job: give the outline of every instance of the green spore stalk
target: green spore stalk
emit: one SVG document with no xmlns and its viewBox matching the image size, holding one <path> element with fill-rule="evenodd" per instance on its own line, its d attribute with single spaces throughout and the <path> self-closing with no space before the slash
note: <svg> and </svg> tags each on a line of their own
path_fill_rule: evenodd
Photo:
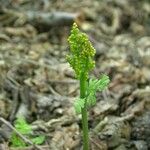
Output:
<svg viewBox="0 0 150 150">
<path fill-rule="evenodd" d="M 82 119 L 83 137 L 83 150 L 89 150 L 89 145 L 88 126 L 88 119 L 87 110 L 92 106 L 96 104 L 96 91 L 102 91 L 108 85 L 109 81 L 109 77 L 105 75 L 102 76 L 101 79 L 93 79 L 89 80 L 89 84 L 87 81 L 89 78 L 89 73 L 95 66 L 94 56 L 96 51 L 89 40 L 87 35 L 79 30 L 76 23 L 74 23 L 71 32 L 71 34 L 68 39 L 70 47 L 70 54 L 67 55 L 67 60 L 75 72 L 76 79 L 77 78 L 80 82 L 80 98 L 77 98 L 74 104 L 75 110 L 77 113 L 82 115 Z"/>
</svg>

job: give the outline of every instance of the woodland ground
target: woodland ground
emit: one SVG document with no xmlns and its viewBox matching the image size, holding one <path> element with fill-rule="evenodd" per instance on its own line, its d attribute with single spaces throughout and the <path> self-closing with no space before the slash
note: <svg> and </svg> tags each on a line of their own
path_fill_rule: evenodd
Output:
<svg viewBox="0 0 150 150">
<path fill-rule="evenodd" d="M 97 105 L 89 111 L 89 122 L 91 150 L 146 150 L 150 149 L 150 4 L 149 0 L 82 0 L 7 0 L 0 0 L 0 117 L 7 120 L 12 126 L 16 117 L 21 115 L 24 116 L 34 129 L 34 134 L 41 134 L 46 136 L 44 143 L 39 147 L 44 150 L 48 149 L 57 150 L 78 150 L 82 149 L 81 132 L 81 118 L 75 114 L 73 106 L 74 98 L 79 95 L 79 83 L 75 78 L 73 72 L 64 58 L 69 51 L 67 39 L 69 35 L 72 23 L 76 20 L 80 29 L 88 35 L 96 50 L 96 69 L 91 72 L 91 76 L 98 76 L 103 73 L 108 74 L 111 80 L 108 89 L 101 93 L 97 93 Z M 12 131 L 10 131 L 5 123 L 0 122 L 0 150 L 17 149 L 23 150 L 26 149 L 36 149 L 31 146 L 24 148 L 11 148 L 8 139 Z"/>
</svg>

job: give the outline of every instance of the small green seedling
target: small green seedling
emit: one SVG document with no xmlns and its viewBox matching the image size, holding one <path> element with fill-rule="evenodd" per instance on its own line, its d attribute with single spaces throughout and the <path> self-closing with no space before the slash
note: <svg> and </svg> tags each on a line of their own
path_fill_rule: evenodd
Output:
<svg viewBox="0 0 150 150">
<path fill-rule="evenodd" d="M 33 137 L 32 132 L 33 132 L 32 129 L 31 125 L 27 123 L 25 119 L 23 117 L 19 117 L 15 122 L 15 127 L 17 131 L 28 139 L 33 143 L 37 145 L 39 145 L 43 143 L 45 139 L 45 136 L 39 135 L 41 136 Z M 10 143 L 12 147 L 24 147 L 28 146 L 26 142 L 25 144 L 25 140 L 24 142 L 15 132 L 13 132 L 10 139 Z"/>
<path fill-rule="evenodd" d="M 95 105 L 96 103 L 96 91 L 101 91 L 105 89 L 110 81 L 108 76 L 104 75 L 102 75 L 100 79 L 90 79 L 89 82 L 87 82 L 89 78 L 89 71 L 93 69 L 95 66 L 94 56 L 95 54 L 95 50 L 91 43 L 88 39 L 87 35 L 81 32 L 78 28 L 76 23 L 74 23 L 71 32 L 71 34 L 68 39 L 70 47 L 70 54 L 67 55 L 67 60 L 75 72 L 76 77 L 80 82 L 80 98 L 77 98 L 74 104 L 75 110 L 77 113 L 78 114 L 82 113 L 82 118 L 83 138 L 83 150 L 89 150 L 89 146 L 88 127 L 88 122 L 87 111 L 90 107 Z"/>
</svg>

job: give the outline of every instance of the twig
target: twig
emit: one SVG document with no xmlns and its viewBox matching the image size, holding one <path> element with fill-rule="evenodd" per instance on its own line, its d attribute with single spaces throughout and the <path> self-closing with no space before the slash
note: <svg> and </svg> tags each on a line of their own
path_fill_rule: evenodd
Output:
<svg viewBox="0 0 150 150">
<path fill-rule="evenodd" d="M 23 141 L 24 139 L 24 142 L 28 144 L 33 146 L 34 147 L 38 150 L 43 150 L 41 148 L 36 145 L 28 139 L 25 137 L 15 129 L 16 128 L 12 126 L 8 121 L 1 117 L 0 118 L 1 123 L 2 122 L 15 132 Z"/>
<path fill-rule="evenodd" d="M 40 146 L 42 150 L 49 150 L 49 146 L 47 145 L 42 145 L 44 146 Z M 21 150 L 28 150 L 32 150 L 32 147 L 30 146 L 22 148 L 21 149 Z M 20 150 L 20 149 L 21 148 L 10 148 L 10 150 Z"/>
</svg>

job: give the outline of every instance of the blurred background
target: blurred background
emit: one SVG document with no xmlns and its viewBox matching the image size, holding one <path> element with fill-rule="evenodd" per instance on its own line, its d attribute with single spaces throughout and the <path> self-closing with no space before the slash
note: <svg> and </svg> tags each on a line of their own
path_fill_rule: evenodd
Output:
<svg viewBox="0 0 150 150">
<path fill-rule="evenodd" d="M 89 126 L 91 130 L 90 135 L 91 150 L 146 150 L 150 149 L 150 0 L 52 0 L 0 0 L 0 116 L 8 121 L 13 125 L 15 119 L 19 116 L 24 116 L 36 131 L 35 133 L 45 134 L 46 138 L 42 145 L 42 149 L 63 150 L 78 150 L 82 149 L 81 133 L 81 118 L 75 114 L 73 106 L 74 98 L 79 95 L 79 82 L 74 78 L 74 73 L 65 59 L 66 55 L 69 51 L 68 39 L 73 22 L 77 23 L 80 30 L 86 33 L 96 50 L 95 61 L 96 59 L 96 68 L 91 72 L 91 76 L 99 77 L 99 75 L 105 73 L 110 77 L 111 81 L 107 90 L 101 93 L 97 93 L 97 105 L 92 108 L 89 112 Z M 0 146 L 9 148 L 8 140 L 11 132 L 3 128 L 4 124 L 0 121 Z"/>
</svg>

